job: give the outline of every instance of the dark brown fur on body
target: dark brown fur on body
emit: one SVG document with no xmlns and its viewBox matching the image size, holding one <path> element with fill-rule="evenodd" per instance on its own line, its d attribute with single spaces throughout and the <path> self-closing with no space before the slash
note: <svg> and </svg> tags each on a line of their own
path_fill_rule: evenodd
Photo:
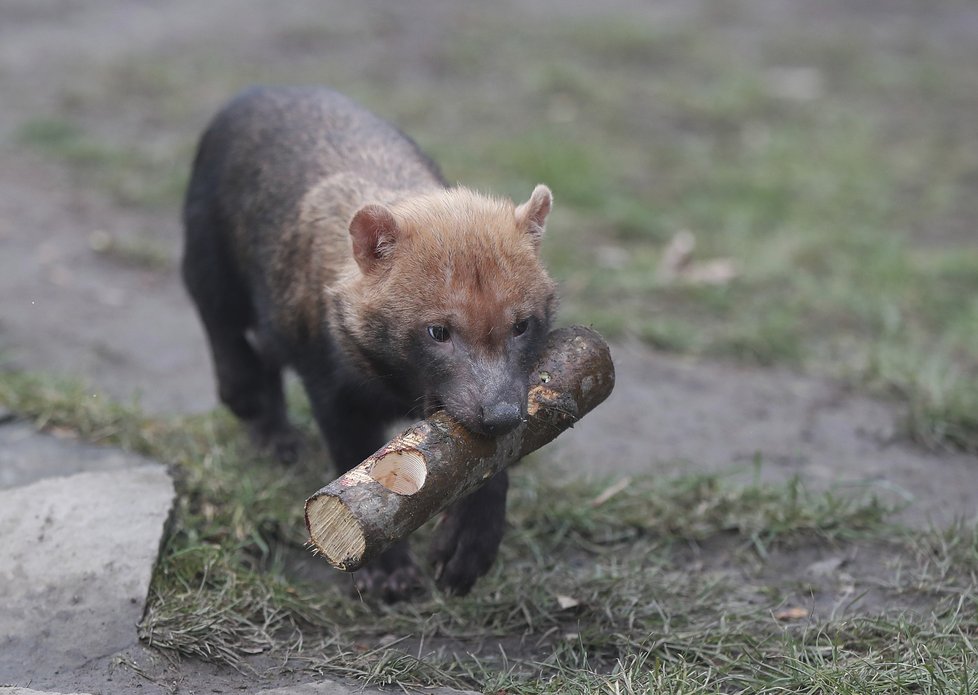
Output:
<svg viewBox="0 0 978 695">
<path fill-rule="evenodd" d="M 296 440 L 286 417 L 280 370 L 289 365 L 299 374 L 338 471 L 346 471 L 384 444 L 386 427 L 396 419 L 444 407 L 469 429 L 481 434 L 505 433 L 525 417 L 528 376 L 550 328 L 556 305 L 554 285 L 539 261 L 539 245 L 552 202 L 549 190 L 540 185 L 522 206 L 445 184 L 435 165 L 400 131 L 337 93 L 322 88 L 270 88 L 245 91 L 219 113 L 201 139 L 185 203 L 186 245 L 182 271 L 209 338 L 221 400 L 246 423 L 255 437 L 285 459 L 295 455 Z M 504 472 L 450 510 L 430 551 L 438 582 L 444 589 L 463 594 L 491 566 L 503 532 L 507 480 Z M 358 584 L 393 600 L 411 592 L 419 579 L 404 543 L 359 574 Z"/>
</svg>

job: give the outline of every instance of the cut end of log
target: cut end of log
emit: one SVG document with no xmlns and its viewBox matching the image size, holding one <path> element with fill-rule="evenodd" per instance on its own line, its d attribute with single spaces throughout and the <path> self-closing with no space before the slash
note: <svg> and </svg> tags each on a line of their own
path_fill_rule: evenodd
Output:
<svg viewBox="0 0 978 695">
<path fill-rule="evenodd" d="M 423 487 L 428 473 L 425 459 L 419 452 L 411 450 L 401 450 L 388 453 L 374 462 L 369 471 L 370 477 L 392 492 L 403 495 L 411 495 L 417 492 Z"/>
<path fill-rule="evenodd" d="M 306 521 L 314 547 L 332 566 L 344 570 L 351 570 L 359 567 L 362 563 L 366 545 L 366 538 L 360 523 L 348 507 L 335 497 L 324 496 L 308 499 L 306 506 Z"/>
</svg>

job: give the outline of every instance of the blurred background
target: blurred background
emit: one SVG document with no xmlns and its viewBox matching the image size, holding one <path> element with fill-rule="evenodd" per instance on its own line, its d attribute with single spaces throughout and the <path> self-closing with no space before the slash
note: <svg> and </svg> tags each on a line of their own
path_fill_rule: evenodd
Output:
<svg viewBox="0 0 978 695">
<path fill-rule="evenodd" d="M 202 410 L 214 404 L 209 362 L 198 326 L 177 280 L 180 201 L 196 140 L 213 112 L 238 89 L 256 83 L 324 83 L 350 94 L 412 135 L 442 166 L 448 180 L 524 200 L 537 181 L 551 185 L 557 201 L 545 245 L 546 260 L 563 288 L 563 323 L 588 322 L 619 343 L 752 365 L 783 366 L 828 375 L 870 393 L 893 395 L 908 407 L 908 433 L 926 445 L 978 450 L 978 5 L 958 0 L 829 0 L 813 3 L 774 0 L 455 3 L 441 0 L 264 3 L 225 0 L 172 2 L 8 0 L 0 8 L 0 354 L 6 366 L 81 375 L 118 398 L 137 397 L 150 411 Z"/>
<path fill-rule="evenodd" d="M 119 446 L 169 464 L 179 492 L 138 634 L 152 649 L 86 662 L 92 689 L 66 669 L 50 677 L 72 691 L 105 691 L 104 668 L 167 692 L 224 688 L 227 672 L 253 691 L 252 665 L 396 683 L 474 687 L 491 692 L 599 692 L 658 692 L 960 692 L 976 692 L 978 485 L 978 4 L 973 0 L 502 0 L 464 3 L 447 0 L 297 0 L 275 3 L 252 0 L 1 0 L 0 5 L 0 423 L 14 410 L 54 437 Z M 308 553 L 300 501 L 332 476 L 297 388 L 291 401 L 312 447 L 303 462 L 286 470 L 262 458 L 216 401 L 210 361 L 200 325 L 179 281 L 181 199 L 198 137 L 215 111 L 237 91 L 255 83 L 320 83 L 345 92 L 401 127 L 440 163 L 448 180 L 525 201 L 535 183 L 546 182 L 556 195 L 543 252 L 563 295 L 560 322 L 593 324 L 612 341 L 618 379 L 613 397 L 514 476 L 501 560 L 465 600 L 438 594 L 386 609 L 352 597 L 351 585 Z M 12 447 L 0 447 L 0 474 L 10 467 Z M 76 385 L 48 387 L 50 375 L 68 376 Z"/>
</svg>

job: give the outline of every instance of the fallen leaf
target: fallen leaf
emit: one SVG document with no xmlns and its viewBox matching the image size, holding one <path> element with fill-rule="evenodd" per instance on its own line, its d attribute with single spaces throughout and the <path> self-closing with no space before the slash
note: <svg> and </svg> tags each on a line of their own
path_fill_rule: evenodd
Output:
<svg viewBox="0 0 978 695">
<path fill-rule="evenodd" d="M 657 277 L 664 283 L 680 283 L 694 285 L 724 285 L 736 278 L 738 274 L 734 261 L 728 258 L 720 258 L 694 262 L 693 258 L 696 242 L 694 234 L 688 230 L 682 230 L 675 234 L 663 251 L 657 271 Z"/>
<path fill-rule="evenodd" d="M 737 271 L 732 260 L 724 258 L 719 258 L 708 261 L 694 263 L 685 268 L 680 275 L 681 279 L 689 284 L 712 285 L 722 285 L 727 284 L 737 277 Z"/>
<path fill-rule="evenodd" d="M 657 273 L 664 279 L 669 279 L 676 276 L 690 262 L 695 246 L 695 236 L 688 230 L 682 230 L 675 234 L 664 250 Z"/>
<path fill-rule="evenodd" d="M 565 610 L 577 607 L 581 603 L 576 599 L 566 595 L 559 595 L 559 593 L 556 597 L 559 606 L 561 610 Z"/>
<path fill-rule="evenodd" d="M 836 556 L 811 563 L 805 570 L 807 575 L 822 576 L 829 576 L 835 574 L 848 559 L 844 556 Z"/>
<path fill-rule="evenodd" d="M 73 429 L 61 426 L 52 426 L 45 429 L 46 433 L 51 435 L 58 439 L 67 440 L 73 440 L 78 439 L 78 432 Z"/>
<path fill-rule="evenodd" d="M 774 612 L 774 617 L 778 620 L 783 621 L 800 620 L 809 617 L 809 610 L 803 607 L 796 606 L 781 609 Z"/>
<path fill-rule="evenodd" d="M 628 487 L 632 482 L 630 476 L 625 476 L 614 483 L 601 492 L 591 501 L 590 506 L 595 508 L 600 506 Z"/>
</svg>

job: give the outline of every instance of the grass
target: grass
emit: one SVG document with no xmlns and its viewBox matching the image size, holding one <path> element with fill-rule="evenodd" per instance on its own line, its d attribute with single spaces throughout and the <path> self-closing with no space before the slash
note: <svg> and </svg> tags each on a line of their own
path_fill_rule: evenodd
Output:
<svg viewBox="0 0 978 695">
<path fill-rule="evenodd" d="M 523 199 L 539 180 L 554 189 L 557 205 L 544 251 L 563 287 L 564 320 L 591 323 L 612 338 L 635 336 L 656 348 L 764 365 L 785 364 L 851 380 L 865 389 L 897 397 L 907 403 L 906 433 L 928 447 L 978 451 L 978 423 L 973 415 L 978 384 L 978 255 L 973 243 L 977 209 L 969 192 L 978 143 L 970 124 L 978 91 L 969 47 L 904 30 L 869 46 L 858 21 L 804 27 L 790 21 L 776 31 L 755 28 L 749 12 L 734 5 L 663 23 L 612 14 L 519 22 L 479 11 L 416 54 L 401 56 L 397 66 L 376 56 L 355 71 L 320 57 L 323 50 L 355 53 L 372 32 L 397 32 L 393 19 L 289 22 L 267 36 L 271 53 L 297 41 L 305 50 L 246 70 L 233 57 L 192 45 L 162 62 L 156 55 L 109 64 L 104 81 L 73 83 L 61 112 L 22 124 L 19 142 L 58 159 L 125 205 L 175 206 L 196 135 L 218 101 L 254 81 L 329 83 L 358 97 L 412 134 L 441 162 L 449 178 Z M 732 282 L 708 287 L 672 281 L 658 270 L 664 246 L 680 229 L 694 232 L 697 259 L 728 258 L 739 272 Z M 107 118 L 106 103 L 122 123 L 142 122 L 141 137 L 112 136 L 95 124 Z M 400 64 L 416 66 L 405 80 Z"/>
<path fill-rule="evenodd" d="M 59 116 L 32 119 L 22 124 L 13 137 L 19 144 L 65 164 L 79 182 L 100 190 L 122 205 L 133 207 L 154 207 L 171 206 L 180 199 L 187 180 L 187 151 L 159 152 L 140 142 L 121 142 L 100 137 L 91 133 L 72 119 Z"/>
<path fill-rule="evenodd" d="M 536 179 L 550 183 L 558 205 L 544 253 L 564 286 L 565 318 L 591 323 L 610 336 L 636 335 L 658 348 L 767 365 L 790 364 L 846 378 L 878 392 L 896 395 L 908 404 L 907 433 L 927 446 L 978 450 L 974 394 L 978 392 L 978 327 L 974 297 L 978 295 L 978 253 L 973 244 L 975 211 L 967 182 L 978 146 L 961 101 L 976 107 L 973 76 L 951 68 L 937 44 L 915 45 L 913 54 L 894 47 L 864 51 L 862 39 L 848 30 L 755 36 L 754 58 L 732 48 L 733 38 L 702 19 L 669 28 L 611 18 L 585 23 L 557 22 L 531 42 L 517 35 L 489 59 L 480 76 L 485 81 L 512 62 L 536 66 L 509 88 L 516 95 L 506 102 L 530 105 L 543 123 L 504 131 L 460 100 L 472 147 L 432 144 L 453 177 L 522 197 Z M 673 234 L 686 228 L 696 234 L 698 258 L 730 258 L 740 275 L 720 288 L 671 283 L 657 270 L 663 249 Z M 542 43 L 551 59 L 540 62 L 535 49 Z"/>
<path fill-rule="evenodd" d="M 433 591 L 417 602 L 388 606 L 355 599 L 346 576 L 314 582 L 297 577 L 295 568 L 308 558 L 300 502 L 330 474 L 313 464 L 323 458 L 320 450 L 286 470 L 253 455 L 235 423 L 224 414 L 162 419 L 145 417 L 137 408 L 95 399 L 81 386 L 22 374 L 0 373 L 0 403 L 39 425 L 150 455 L 171 465 L 178 487 L 178 504 L 156 569 L 140 634 L 146 643 L 171 653 L 221 663 L 247 672 L 283 669 L 351 677 L 378 684 L 439 685 L 518 693 L 967 692 L 977 686 L 978 526 L 963 522 L 951 529 L 913 532 L 889 524 L 890 505 L 869 493 L 806 490 L 798 481 L 765 485 L 758 476 L 687 475 L 666 479 L 556 481 L 538 474 L 532 463 L 517 469 L 510 501 L 509 527 L 498 564 L 469 597 L 451 598 Z M 826 578 L 812 575 L 804 566 L 823 554 L 858 558 L 860 547 L 868 558 Z M 416 536 L 416 547 L 423 547 L 432 529 L 425 527 Z M 308 415 L 301 425 L 312 435 Z"/>
<path fill-rule="evenodd" d="M 103 230 L 98 230 L 89 235 L 89 244 L 92 250 L 106 258 L 122 264 L 152 270 L 163 270 L 169 268 L 172 264 L 172 259 L 166 249 L 149 236 L 137 236 L 129 238 L 116 237 Z"/>
</svg>

